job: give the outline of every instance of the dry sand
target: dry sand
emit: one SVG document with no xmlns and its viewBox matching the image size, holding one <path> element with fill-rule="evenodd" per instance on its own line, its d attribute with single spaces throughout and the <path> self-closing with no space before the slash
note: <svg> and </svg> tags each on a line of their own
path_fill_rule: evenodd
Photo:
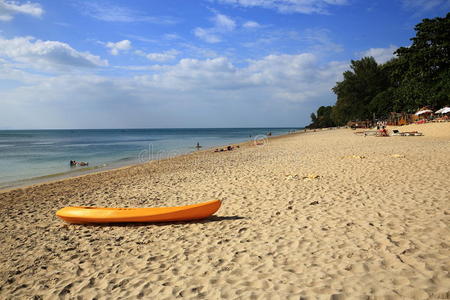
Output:
<svg viewBox="0 0 450 300">
<path fill-rule="evenodd" d="M 263 146 L 250 145 L 231 152 L 217 153 L 205 151 L 164 161 L 69 179 L 0 193 L 0 299 L 43 298 L 98 299 L 175 299 L 284 299 L 405 298 L 409 299 L 450 298 L 450 183 L 450 123 L 417 127 L 426 134 L 422 137 L 367 137 L 354 135 L 352 130 L 344 129 L 297 134 L 272 139 Z M 71 205 L 116 206 L 135 207 L 184 205 L 219 198 L 225 202 L 216 216 L 204 221 L 187 223 L 86 226 L 66 224 L 53 215 L 58 208 Z"/>
</svg>

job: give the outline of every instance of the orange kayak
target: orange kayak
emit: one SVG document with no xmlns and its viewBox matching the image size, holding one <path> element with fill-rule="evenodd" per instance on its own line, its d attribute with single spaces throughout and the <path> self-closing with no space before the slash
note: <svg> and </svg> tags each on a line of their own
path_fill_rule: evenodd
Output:
<svg viewBox="0 0 450 300">
<path fill-rule="evenodd" d="M 201 219 L 211 216 L 221 207 L 221 200 L 214 200 L 197 204 L 175 207 L 140 208 L 111 208 L 89 207 L 66 207 L 57 211 L 56 215 L 65 221 L 78 224 L 89 223 L 107 223 L 130 222 L 159 222 L 182 221 Z"/>
</svg>

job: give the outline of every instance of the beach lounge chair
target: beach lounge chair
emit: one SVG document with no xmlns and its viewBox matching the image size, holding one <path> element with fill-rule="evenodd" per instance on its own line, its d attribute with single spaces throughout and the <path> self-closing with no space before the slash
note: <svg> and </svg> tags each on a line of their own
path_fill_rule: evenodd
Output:
<svg viewBox="0 0 450 300">
<path fill-rule="evenodd" d="M 389 135 L 386 129 L 381 129 L 377 131 L 375 136 L 378 137 L 389 137 Z"/>
<path fill-rule="evenodd" d="M 373 130 L 369 131 L 364 131 L 364 135 L 367 136 L 373 136 L 377 134 L 377 131 L 376 130 Z"/>
<path fill-rule="evenodd" d="M 398 130 L 392 130 L 391 136 L 423 136 L 423 133 L 416 131 L 405 132 L 401 132 Z"/>
<path fill-rule="evenodd" d="M 362 131 L 354 132 L 354 134 L 359 135 L 368 136 L 372 136 L 377 134 L 377 131 L 373 130 L 369 131 Z"/>
<path fill-rule="evenodd" d="M 399 130 L 394 130 L 396 129 L 392 130 L 392 131 L 391 135 L 394 136 L 400 136 L 401 134 Z"/>
<path fill-rule="evenodd" d="M 424 135 L 420 132 L 416 131 L 411 131 L 413 132 L 401 132 L 400 135 L 403 136 L 422 136 Z"/>
</svg>

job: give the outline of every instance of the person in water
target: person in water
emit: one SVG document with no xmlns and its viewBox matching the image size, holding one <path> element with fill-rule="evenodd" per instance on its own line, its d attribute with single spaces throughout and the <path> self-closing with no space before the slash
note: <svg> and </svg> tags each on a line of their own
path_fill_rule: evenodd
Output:
<svg viewBox="0 0 450 300">
<path fill-rule="evenodd" d="M 74 160 L 70 160 L 70 165 L 71 167 L 78 166 L 88 166 L 88 162 L 78 162 Z"/>
</svg>

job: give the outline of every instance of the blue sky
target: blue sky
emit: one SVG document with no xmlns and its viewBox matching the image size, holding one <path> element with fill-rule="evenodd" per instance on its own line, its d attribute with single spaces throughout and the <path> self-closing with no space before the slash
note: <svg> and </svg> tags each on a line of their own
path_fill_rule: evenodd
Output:
<svg viewBox="0 0 450 300">
<path fill-rule="evenodd" d="M 424 18 L 443 16 L 450 10 L 449 0 L 402 0 L 380 1 L 346 0 L 238 0 L 92 1 L 74 0 L 16 1 L 0 0 L 0 128 L 148 128 L 185 127 L 266 127 L 303 126 L 309 124 L 309 115 L 321 105 L 332 105 L 336 100 L 331 90 L 351 61 L 369 55 L 374 56 L 380 64 L 393 57 L 393 52 L 397 47 L 410 45 L 410 38 L 414 36 L 414 26 Z"/>
</svg>

